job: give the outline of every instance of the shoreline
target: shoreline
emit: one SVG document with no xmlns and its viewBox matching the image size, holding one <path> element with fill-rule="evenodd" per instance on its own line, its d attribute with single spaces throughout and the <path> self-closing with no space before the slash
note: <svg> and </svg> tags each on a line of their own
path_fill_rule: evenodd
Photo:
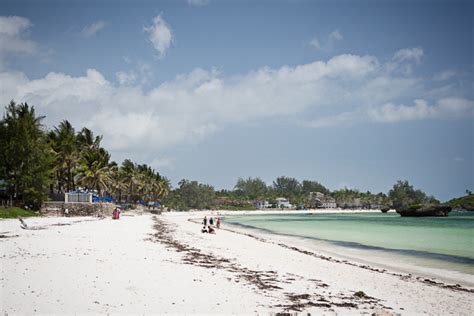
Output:
<svg viewBox="0 0 474 316">
<path fill-rule="evenodd" d="M 437 269 L 426 267 L 410 267 L 407 263 L 396 267 L 390 264 L 388 256 L 381 261 L 374 260 L 377 256 L 369 254 L 370 250 L 364 252 L 367 258 L 363 258 L 359 255 L 345 255 L 340 252 L 352 247 L 329 245 L 326 241 L 327 247 L 321 247 L 321 244 L 316 245 L 312 245 L 312 239 L 298 236 L 278 234 L 270 232 L 266 232 L 257 228 L 247 227 L 230 223 L 225 223 L 229 228 L 225 227 L 221 229 L 236 233 L 241 234 L 266 242 L 313 256 L 324 258 L 330 258 L 340 262 L 370 270 L 394 275 L 406 278 L 423 279 L 429 279 L 429 283 L 437 283 L 444 286 L 456 288 L 463 288 L 474 293 L 474 275 L 460 272 L 453 270 Z"/>
<path fill-rule="evenodd" d="M 328 213 L 341 214 L 348 213 L 346 214 L 361 213 L 381 213 L 381 210 L 371 209 L 370 210 L 364 209 L 309 209 L 305 210 L 279 209 L 269 209 L 247 210 L 219 210 L 221 209 L 211 210 L 206 209 L 204 210 L 176 211 L 164 211 L 163 214 L 176 215 L 183 215 L 184 213 L 193 215 L 197 215 L 202 214 L 203 216 L 207 216 L 212 215 L 212 216 L 223 215 L 245 215 L 252 214 L 256 215 L 273 214 L 313 214 Z M 387 212 L 393 213 L 396 211 L 392 209 Z"/>
<path fill-rule="evenodd" d="M 434 253 L 426 253 L 408 250 L 366 246 L 362 244 L 346 245 L 351 243 L 286 234 L 275 233 L 271 231 L 241 224 L 225 223 L 234 227 L 233 231 L 247 233 L 265 238 L 277 243 L 282 241 L 290 245 L 345 260 L 352 261 L 362 265 L 371 265 L 380 269 L 391 270 L 397 273 L 413 274 L 426 278 L 436 279 L 444 283 L 458 283 L 468 287 L 474 287 L 474 270 L 469 263 L 458 261 L 469 258 L 446 255 L 445 261 L 441 258 L 445 255 Z M 202 220 L 202 216 L 259 215 L 323 214 L 359 214 L 382 213 L 377 210 L 363 210 L 319 209 L 315 210 L 302 210 L 298 211 L 290 210 L 281 211 L 277 210 L 268 212 L 264 210 L 258 211 L 193 211 L 187 213 Z M 168 216 L 182 216 L 185 212 L 167 212 Z M 450 261 L 461 266 L 448 267 Z M 394 264 L 393 255 L 397 260 Z M 389 211 L 394 213 L 394 209 Z"/>
<path fill-rule="evenodd" d="M 263 241 L 260 236 L 229 231 L 226 224 L 214 235 L 200 233 L 200 224 L 189 220 L 199 220 L 204 213 L 155 215 L 126 212 L 119 221 L 109 219 L 48 217 L 26 219 L 28 226 L 45 228 L 40 230 L 22 230 L 17 220 L 0 221 L 0 231 L 8 233 L 9 237 L 0 239 L 3 254 L 0 258 L 1 281 L 0 296 L 0 312 L 10 314 L 108 314 L 138 313 L 207 314 L 251 314 L 288 313 L 397 315 L 395 314 L 471 315 L 474 311 L 471 301 L 473 290 L 439 283 L 435 281 L 390 274 L 315 253 L 300 247 Z"/>
<path fill-rule="evenodd" d="M 442 311 L 447 306 L 447 302 L 442 302 L 445 297 L 470 297 L 474 292 L 474 288 L 457 284 L 445 283 L 435 279 L 422 277 L 417 275 L 396 272 L 381 268 L 377 268 L 367 264 L 362 264 L 332 256 L 322 254 L 278 240 L 268 239 L 268 235 L 252 232 L 245 229 L 236 229 L 232 226 L 228 228 L 224 220 L 222 228 L 210 239 L 220 239 L 220 235 L 225 234 L 225 239 L 229 239 L 225 245 L 238 241 L 243 249 L 226 248 L 227 251 L 234 250 L 233 257 L 238 258 L 238 262 L 248 262 L 258 261 L 257 266 L 261 267 L 270 265 L 275 271 L 284 270 L 291 266 L 294 274 L 300 273 L 303 280 L 310 278 L 336 288 L 342 293 L 351 287 L 353 293 L 360 291 L 384 303 L 379 308 L 403 314 L 415 314 L 427 312 L 429 314 L 448 314 L 448 310 Z M 187 221 L 191 224 L 186 226 L 188 235 L 190 229 L 199 230 L 203 213 L 198 213 L 193 216 L 179 216 L 172 214 L 163 217 L 168 221 L 181 226 L 182 221 Z M 454 314 L 471 314 L 474 308 L 470 305 L 467 307 L 458 309 Z M 431 308 L 418 306 L 420 299 L 426 304 L 429 300 Z M 303 310 L 311 312 L 311 307 L 306 306 Z M 417 302 L 409 299 L 413 297 L 418 297 Z M 400 306 L 402 301 L 407 304 L 407 306 Z M 215 245 L 226 241 L 215 241 Z M 352 295 L 343 294 L 346 299 Z M 243 239 L 251 239 L 255 242 L 246 241 Z M 202 234 L 205 239 L 208 234 Z M 247 246 L 252 242 L 253 247 Z M 455 299 L 458 303 L 463 300 Z M 182 233 L 177 237 L 184 237 Z M 318 295 L 325 295 L 321 291 Z M 348 313 L 349 309 L 343 313 Z M 361 309 L 357 313 L 362 313 Z"/>
</svg>

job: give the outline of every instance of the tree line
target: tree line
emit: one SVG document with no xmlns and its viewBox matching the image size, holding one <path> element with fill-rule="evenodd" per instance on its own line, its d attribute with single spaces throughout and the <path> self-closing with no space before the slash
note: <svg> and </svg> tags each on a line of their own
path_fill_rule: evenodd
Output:
<svg viewBox="0 0 474 316">
<path fill-rule="evenodd" d="M 267 185 L 263 180 L 257 177 L 239 178 L 233 189 L 216 191 L 213 186 L 183 179 L 173 191 L 171 188 L 170 181 L 148 165 L 135 163 L 127 158 L 119 165 L 111 159 L 109 152 L 101 146 L 102 136 L 94 135 L 92 131 L 85 127 L 77 132 L 69 121 L 65 120 L 48 132 L 41 123 L 45 116 L 37 116 L 34 107 L 25 103 L 17 104 L 11 100 L 0 123 L 0 191 L 6 197 L 35 209 L 39 208 L 44 200 L 51 196 L 80 189 L 96 192 L 100 196 L 112 196 L 116 202 L 135 203 L 139 200 L 146 201 L 161 200 L 168 208 L 179 210 L 220 208 L 225 209 L 252 209 L 256 200 L 265 200 L 274 205 L 277 197 L 287 197 L 295 207 L 304 208 L 311 207 L 310 192 L 319 192 L 336 200 L 339 206 L 350 207 L 356 198 L 360 207 L 369 208 L 373 205 L 400 208 L 415 204 L 430 203 L 439 203 L 436 199 L 415 188 L 406 181 L 398 181 L 388 193 L 374 193 L 345 188 L 332 191 L 317 181 L 309 180 L 298 181 L 294 178 L 283 176 L 276 178 L 271 185 Z"/>
<path fill-rule="evenodd" d="M 133 203 L 139 200 L 147 201 L 155 200 L 165 197 L 171 189 L 169 180 L 161 175 L 148 165 L 135 163 L 128 159 L 124 160 L 121 165 L 111 160 L 110 153 L 101 145 L 102 137 L 94 135 L 92 131 L 84 126 L 79 132 L 75 130 L 69 121 L 65 120 L 51 130 L 47 131 L 42 123 L 44 116 L 37 116 L 34 107 L 25 103 L 17 104 L 13 100 L 5 109 L 5 113 L 0 123 L 0 182 L 0 186 L 5 197 L 20 203 L 33 209 L 38 209 L 49 196 L 77 190 L 79 189 L 96 192 L 100 196 L 112 196 L 116 201 Z"/>
<path fill-rule="evenodd" d="M 332 191 L 317 181 L 309 180 L 299 181 L 295 178 L 282 176 L 275 179 L 272 184 L 268 186 L 261 178 L 239 178 L 233 189 L 216 191 L 211 185 L 203 184 L 196 181 L 181 180 L 178 185 L 164 200 L 166 206 L 176 210 L 203 209 L 255 209 L 255 202 L 265 200 L 275 208 L 277 197 L 286 197 L 297 208 L 309 208 L 315 206 L 311 198 L 311 192 L 319 192 L 328 197 L 334 198 L 339 207 L 347 208 L 354 207 L 354 200 L 358 201 L 357 207 L 366 208 L 371 208 L 375 206 L 381 208 L 402 208 L 417 204 L 439 204 L 438 200 L 415 188 L 406 181 L 397 181 L 391 190 L 386 194 L 382 192 L 372 194 L 370 191 L 362 192 L 356 189 L 345 188 Z"/>
</svg>

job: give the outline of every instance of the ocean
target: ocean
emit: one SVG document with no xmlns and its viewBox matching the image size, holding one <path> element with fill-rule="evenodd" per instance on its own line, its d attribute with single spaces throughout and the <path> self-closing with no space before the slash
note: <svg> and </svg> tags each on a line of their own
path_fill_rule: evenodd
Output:
<svg viewBox="0 0 474 316">
<path fill-rule="evenodd" d="M 391 268 L 398 268 L 403 271 L 416 272 L 424 272 L 428 275 L 456 280 L 468 278 L 468 283 L 474 282 L 474 212 L 452 211 L 448 217 L 402 217 L 393 211 L 388 213 L 325 213 L 321 212 L 312 215 L 304 214 L 234 215 L 225 217 L 225 222 L 274 234 L 295 237 L 305 240 L 315 250 L 322 250 L 346 257 L 374 263 Z"/>
</svg>

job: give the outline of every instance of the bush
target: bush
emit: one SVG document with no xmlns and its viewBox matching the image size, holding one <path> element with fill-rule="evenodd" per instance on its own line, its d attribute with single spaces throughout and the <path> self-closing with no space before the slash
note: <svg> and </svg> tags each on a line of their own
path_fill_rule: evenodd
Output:
<svg viewBox="0 0 474 316">
<path fill-rule="evenodd" d="M 256 210 L 256 208 L 254 205 L 250 205 L 251 204 L 247 205 L 238 205 L 240 206 L 232 205 L 221 205 L 216 207 L 217 209 L 224 210 Z"/>
<path fill-rule="evenodd" d="M 412 204 L 414 205 L 410 205 L 408 208 L 409 210 L 413 210 L 414 211 L 419 209 L 424 205 L 420 204 Z"/>
<path fill-rule="evenodd" d="M 22 217 L 39 216 L 39 213 L 29 210 L 22 209 L 17 207 L 0 207 L 0 218 L 17 218 Z"/>
<path fill-rule="evenodd" d="M 474 195 L 470 194 L 459 198 L 453 199 L 446 203 L 448 205 L 455 209 L 462 209 L 474 211 Z"/>
</svg>

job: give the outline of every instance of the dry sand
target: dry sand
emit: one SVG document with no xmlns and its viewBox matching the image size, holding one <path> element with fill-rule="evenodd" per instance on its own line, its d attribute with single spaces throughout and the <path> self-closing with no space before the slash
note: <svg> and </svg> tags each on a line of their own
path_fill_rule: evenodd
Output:
<svg viewBox="0 0 474 316">
<path fill-rule="evenodd" d="M 260 236 L 221 229 L 214 235 L 200 233 L 201 225 L 188 220 L 199 220 L 204 213 L 173 213 L 157 216 L 132 214 L 119 220 L 87 218 L 31 218 L 26 220 L 29 226 L 45 228 L 38 230 L 21 230 L 18 220 L 0 220 L 0 269 L 0 312 L 4 314 L 57 314 L 112 313 L 156 314 L 173 313 L 263 314 L 282 312 L 308 312 L 314 314 L 371 314 L 376 311 L 405 314 L 474 315 L 473 291 L 465 287 L 448 287 L 444 284 L 373 268 L 325 256 Z"/>
</svg>

